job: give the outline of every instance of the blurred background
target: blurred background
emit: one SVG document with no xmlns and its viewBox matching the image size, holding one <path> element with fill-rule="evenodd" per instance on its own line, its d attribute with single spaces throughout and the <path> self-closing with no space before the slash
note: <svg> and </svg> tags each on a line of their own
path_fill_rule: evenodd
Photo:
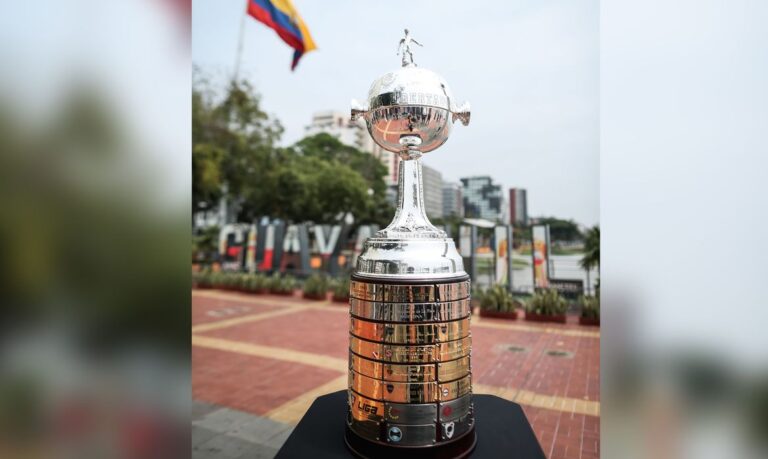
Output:
<svg viewBox="0 0 768 459">
<path fill-rule="evenodd" d="M 768 47 L 763 23 L 768 17 L 768 4 L 755 1 L 601 2 L 600 54 L 600 167 L 602 242 L 603 327 L 601 369 L 603 456 L 608 457 L 672 457 L 676 458 L 765 457 L 768 434 L 768 312 L 763 285 L 767 271 L 764 258 L 768 244 L 761 230 L 768 221 L 764 127 L 768 114 L 766 85 Z"/>
<path fill-rule="evenodd" d="M 251 23 L 246 30 L 238 81 L 245 80 L 268 118 L 263 127 L 280 133 L 275 146 L 286 149 L 302 139 L 317 110 L 345 111 L 349 97 L 364 97 L 369 81 L 397 64 L 395 47 L 401 25 L 383 37 L 370 33 L 371 17 L 414 16 L 408 24 L 425 49 L 416 48 L 416 61 L 443 74 L 459 96 L 473 102 L 473 125 L 456 131 L 444 148 L 424 161 L 456 184 L 463 177 L 488 175 L 494 184 L 528 189 L 532 216 L 573 220 L 582 231 L 599 223 L 603 228 L 600 280 L 605 305 L 602 320 L 602 456 L 607 457 L 765 457 L 768 434 L 768 319 L 764 291 L 766 240 L 761 231 L 766 222 L 764 136 L 766 121 L 766 4 L 757 1 L 591 2 L 576 7 L 566 2 L 417 3 L 397 10 L 390 4 L 296 2 L 320 49 L 304 56 L 295 72 L 290 72 L 290 51 L 267 28 Z M 5 4 L 0 19 L 0 237 L 0 457 L 189 457 L 190 248 L 193 244 L 192 149 L 193 91 L 210 94 L 211 105 L 223 100 L 237 59 L 241 3 L 196 1 L 194 19 L 190 2 L 169 0 L 44 2 Z M 582 57 L 561 40 L 547 47 L 549 37 L 589 19 L 596 54 Z M 560 8 L 555 23 L 515 22 L 515 14 Z M 558 91 L 585 125 L 575 122 L 546 100 Z M 440 27 L 441 14 L 455 9 L 466 22 L 447 31 Z M 587 147 L 578 154 L 557 144 L 563 132 Z M 564 77 L 550 80 L 525 70 L 549 66 Z M 595 76 L 565 64 L 585 60 L 598 69 Z M 523 147 L 533 138 L 549 139 L 546 151 Z M 481 137 L 485 144 L 469 161 L 463 156 Z M 514 37 L 520 31 L 541 32 L 533 42 Z M 214 8 L 223 12 L 203 21 L 198 14 Z M 594 19 L 579 17 L 582 8 L 593 9 Z M 327 92 L 321 75 L 335 76 Z M 473 161 L 487 151 L 492 161 Z M 379 209 L 363 200 L 361 209 Z M 560 177 L 551 170 L 573 170 Z M 505 128 L 511 119 L 518 131 Z"/>
<path fill-rule="evenodd" d="M 72 1 L 4 4 L 0 16 L 0 261 L 0 340 L 0 457 L 158 458 L 189 457 L 189 224 L 191 131 L 189 1 L 141 0 L 134 2 Z"/>
</svg>

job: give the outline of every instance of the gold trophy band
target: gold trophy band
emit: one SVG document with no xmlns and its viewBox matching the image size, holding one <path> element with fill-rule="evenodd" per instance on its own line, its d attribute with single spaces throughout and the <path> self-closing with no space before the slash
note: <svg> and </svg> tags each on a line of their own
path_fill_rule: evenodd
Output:
<svg viewBox="0 0 768 459">
<path fill-rule="evenodd" d="M 450 441 L 469 431 L 473 422 L 471 414 L 471 351 L 469 282 L 420 285 L 379 284 L 353 281 L 351 287 L 350 310 L 349 394 L 350 416 L 348 421 L 354 433 L 374 441 L 405 446 Z"/>
</svg>

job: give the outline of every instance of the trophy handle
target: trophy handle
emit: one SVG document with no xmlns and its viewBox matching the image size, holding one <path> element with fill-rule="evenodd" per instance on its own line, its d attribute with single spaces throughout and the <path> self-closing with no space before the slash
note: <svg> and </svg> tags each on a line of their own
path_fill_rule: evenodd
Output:
<svg viewBox="0 0 768 459">
<path fill-rule="evenodd" d="M 351 99 L 351 121 L 357 121 L 357 119 L 363 117 L 367 114 L 368 108 L 359 102 L 355 99 Z"/>
<path fill-rule="evenodd" d="M 452 121 L 454 124 L 457 119 L 461 120 L 462 124 L 465 126 L 469 125 L 471 114 L 470 106 L 469 102 L 464 102 L 455 109 L 452 114 Z"/>
</svg>

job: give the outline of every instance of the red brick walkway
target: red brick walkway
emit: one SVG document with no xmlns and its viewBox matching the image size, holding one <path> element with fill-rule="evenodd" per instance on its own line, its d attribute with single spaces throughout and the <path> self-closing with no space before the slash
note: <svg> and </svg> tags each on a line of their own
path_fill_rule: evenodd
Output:
<svg viewBox="0 0 768 459">
<path fill-rule="evenodd" d="M 283 422 L 295 423 L 317 395 L 345 388 L 349 323 L 346 305 L 270 295 L 249 295 L 212 290 L 195 290 L 193 294 L 193 398 L 198 401 L 221 405 Z M 589 459 L 599 457 L 599 328 L 574 325 L 554 325 L 481 318 L 475 316 L 472 320 L 473 349 L 472 353 L 473 385 L 475 393 L 492 393 L 521 404 L 547 456 L 552 459 L 570 458 Z"/>
</svg>

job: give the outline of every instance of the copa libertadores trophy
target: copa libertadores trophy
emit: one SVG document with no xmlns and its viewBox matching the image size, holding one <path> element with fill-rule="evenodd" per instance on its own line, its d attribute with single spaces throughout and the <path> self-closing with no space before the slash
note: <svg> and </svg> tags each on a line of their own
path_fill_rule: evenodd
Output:
<svg viewBox="0 0 768 459">
<path fill-rule="evenodd" d="M 366 241 L 353 271 L 350 293 L 349 408 L 345 438 L 348 447 L 359 457 L 376 458 L 383 457 L 456 458 L 468 456 L 476 442 L 471 392 L 470 281 L 452 239 L 431 224 L 425 213 L 420 157 L 445 143 L 456 120 L 469 124 L 469 104 L 457 105 L 446 81 L 438 75 L 414 64 L 411 46 L 417 43 L 406 30 L 399 49 L 402 59 L 402 67 L 375 80 L 370 88 L 366 106 L 352 102 L 351 120 L 363 118 L 372 137 L 381 147 L 400 155 L 398 204 L 394 219 L 388 226 Z"/>
</svg>

